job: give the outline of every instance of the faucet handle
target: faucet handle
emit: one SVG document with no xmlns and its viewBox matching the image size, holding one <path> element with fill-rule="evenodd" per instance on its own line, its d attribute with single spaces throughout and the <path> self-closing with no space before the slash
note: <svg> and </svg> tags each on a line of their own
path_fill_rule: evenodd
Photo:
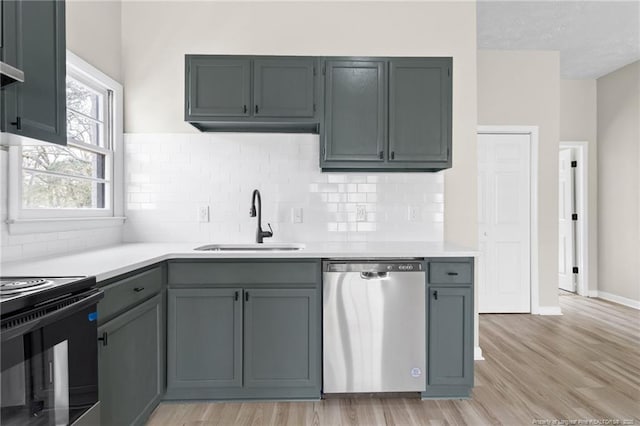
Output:
<svg viewBox="0 0 640 426">
<path fill-rule="evenodd" d="M 268 237 L 272 237 L 273 235 L 273 230 L 270 223 L 267 223 L 268 226 L 270 231 L 267 231 Z"/>
</svg>

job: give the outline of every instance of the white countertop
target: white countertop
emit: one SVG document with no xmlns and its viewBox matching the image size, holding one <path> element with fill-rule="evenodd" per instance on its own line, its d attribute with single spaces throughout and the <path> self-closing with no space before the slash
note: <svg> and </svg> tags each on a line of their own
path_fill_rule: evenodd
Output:
<svg viewBox="0 0 640 426">
<path fill-rule="evenodd" d="M 240 252 L 196 251 L 193 249 L 207 243 L 130 243 L 66 255 L 24 261 L 1 263 L 0 268 L 0 276 L 74 276 L 79 275 L 96 276 L 98 282 L 150 265 L 170 259 L 209 259 L 232 258 L 400 258 L 423 257 L 473 257 L 477 255 L 477 251 L 447 243 L 427 242 L 353 242 L 343 243 L 308 243 L 303 250 L 295 251 Z"/>
</svg>

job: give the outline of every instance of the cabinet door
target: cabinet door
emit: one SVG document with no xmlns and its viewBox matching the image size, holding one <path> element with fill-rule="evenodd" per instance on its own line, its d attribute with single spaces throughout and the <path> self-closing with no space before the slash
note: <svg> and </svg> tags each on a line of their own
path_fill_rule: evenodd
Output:
<svg viewBox="0 0 640 426">
<path fill-rule="evenodd" d="M 428 385 L 473 385 L 473 328 L 472 291 L 470 287 L 439 287 L 429 286 L 429 297 L 428 358 Z"/>
<path fill-rule="evenodd" d="M 314 68 L 315 60 L 311 58 L 290 59 L 280 58 L 272 59 L 255 59 L 254 64 L 254 112 L 254 116 L 259 117 L 314 117 Z"/>
<path fill-rule="evenodd" d="M 251 94 L 250 67 L 251 63 L 249 59 L 221 57 L 186 56 L 186 112 L 185 119 L 221 116 L 233 116 L 238 117 L 250 115 Z"/>
<path fill-rule="evenodd" d="M 168 289 L 168 368 L 168 389 L 231 387 L 242 387 L 242 289 Z"/>
<path fill-rule="evenodd" d="M 384 162 L 384 146 L 386 142 L 386 86 L 385 65 L 383 61 L 330 61 L 326 61 L 325 96 L 325 126 L 323 139 L 324 153 L 322 160 L 327 161 Z"/>
<path fill-rule="evenodd" d="M 320 328 L 318 302 L 316 289 L 252 289 L 246 289 L 245 308 L 244 350 L 245 366 L 245 386 L 249 388 L 270 387 L 319 387 L 319 354 Z"/>
<path fill-rule="evenodd" d="M 399 59 L 390 61 L 389 92 L 389 161 L 394 162 L 447 162 L 449 157 L 451 141 L 451 79 L 450 75 L 451 59 L 429 58 L 427 59 Z"/>
<path fill-rule="evenodd" d="M 66 92 L 65 88 L 66 68 L 65 21 L 65 1 L 44 0 L 42 1 L 3 1 L 3 60 L 23 71 L 25 75 L 25 81 L 2 88 L 3 102 L 2 125 L 3 131 L 57 144 L 66 145 Z"/>
<path fill-rule="evenodd" d="M 99 343 L 99 384 L 101 407 L 101 425 L 106 426 L 114 426 L 136 424 L 142 424 L 158 402 L 163 392 L 164 348 L 163 341 L 162 296 L 158 295 L 145 302 L 102 326 L 97 330 L 100 336 L 106 336 L 108 340 Z"/>
</svg>

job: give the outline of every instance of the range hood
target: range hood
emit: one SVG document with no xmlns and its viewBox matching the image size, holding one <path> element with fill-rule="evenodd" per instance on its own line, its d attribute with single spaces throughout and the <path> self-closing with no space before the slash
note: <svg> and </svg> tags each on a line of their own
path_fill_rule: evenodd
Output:
<svg viewBox="0 0 640 426">
<path fill-rule="evenodd" d="M 24 72 L 10 65 L 0 61 L 0 87 L 4 87 L 10 84 L 18 82 L 24 82 Z"/>
</svg>

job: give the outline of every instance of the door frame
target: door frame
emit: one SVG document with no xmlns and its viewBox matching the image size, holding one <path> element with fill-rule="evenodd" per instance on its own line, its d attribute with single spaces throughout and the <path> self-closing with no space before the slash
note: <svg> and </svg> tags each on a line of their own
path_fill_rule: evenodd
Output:
<svg viewBox="0 0 640 426">
<path fill-rule="evenodd" d="M 588 204 L 589 200 L 588 195 L 588 164 L 589 159 L 588 154 L 588 142 L 584 141 L 561 141 L 559 144 L 559 149 L 565 149 L 569 148 L 574 150 L 579 166 L 576 171 L 575 178 L 576 204 L 575 208 L 578 215 L 578 225 L 576 228 L 575 244 L 576 244 L 575 250 L 577 255 L 577 264 L 579 271 L 576 281 L 576 291 L 579 296 L 588 296 L 589 292 L 589 278 L 588 274 L 589 256 L 589 227 Z"/>
<path fill-rule="evenodd" d="M 528 135 L 530 139 L 530 314 L 546 315 L 551 314 L 540 308 L 539 301 L 539 275 L 538 252 L 539 241 L 538 240 L 538 160 L 539 138 L 539 126 L 503 125 L 481 125 L 477 127 L 477 135 L 484 134 L 507 134 Z M 478 286 L 483 285 L 479 281 Z"/>
</svg>

